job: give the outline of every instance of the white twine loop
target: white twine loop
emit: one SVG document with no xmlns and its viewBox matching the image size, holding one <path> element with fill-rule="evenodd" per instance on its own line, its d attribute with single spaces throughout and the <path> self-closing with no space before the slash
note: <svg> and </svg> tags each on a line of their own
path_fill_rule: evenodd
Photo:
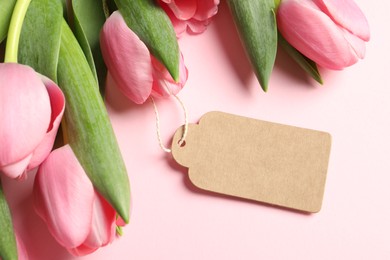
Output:
<svg viewBox="0 0 390 260">
<path fill-rule="evenodd" d="M 171 153 L 171 149 L 168 148 L 163 144 L 161 135 L 160 122 L 160 117 L 158 111 L 157 106 L 152 96 L 150 99 L 153 105 L 156 118 L 156 131 L 159 145 L 164 152 Z M 174 95 L 172 96 L 178 101 L 182 108 L 184 112 L 184 116 L 185 120 L 184 129 L 182 136 L 178 143 L 179 145 L 180 146 L 184 144 L 186 136 L 187 136 L 188 128 L 188 117 L 187 110 L 184 104 L 181 99 L 178 96 Z"/>
</svg>

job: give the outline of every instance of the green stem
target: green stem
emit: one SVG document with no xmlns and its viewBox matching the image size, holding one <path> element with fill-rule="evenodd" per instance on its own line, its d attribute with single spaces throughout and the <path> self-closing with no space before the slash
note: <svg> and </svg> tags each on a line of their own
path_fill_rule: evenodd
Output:
<svg viewBox="0 0 390 260">
<path fill-rule="evenodd" d="M 19 40 L 21 32 L 24 19 L 29 5 L 32 0 L 17 0 L 12 16 L 8 33 L 5 56 L 5 62 L 12 62 L 17 63 Z"/>
</svg>

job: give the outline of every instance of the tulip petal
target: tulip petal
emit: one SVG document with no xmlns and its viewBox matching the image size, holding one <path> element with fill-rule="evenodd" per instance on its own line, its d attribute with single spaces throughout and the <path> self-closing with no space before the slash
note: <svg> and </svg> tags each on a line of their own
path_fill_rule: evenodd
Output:
<svg viewBox="0 0 390 260">
<path fill-rule="evenodd" d="M 96 197 L 94 201 L 92 223 L 91 230 L 84 243 L 76 248 L 68 249 L 70 253 L 76 256 L 81 256 L 89 254 L 95 251 L 99 248 L 105 246 L 113 241 L 115 237 L 116 223 L 116 212 L 99 194 L 95 193 Z"/>
<path fill-rule="evenodd" d="M 50 100 L 46 89 L 37 73 L 31 68 L 24 65 L 9 63 L 0 64 L 0 117 L 1 121 L 0 130 L 0 168 L 21 160 L 31 154 L 44 137 L 47 131 L 50 121 Z"/>
<path fill-rule="evenodd" d="M 50 123 L 49 128 L 44 138 L 37 148 L 34 151 L 33 156 L 29 165 L 28 169 L 31 169 L 37 166 L 47 157 L 51 150 L 53 146 L 60 123 L 64 112 L 65 106 L 65 99 L 64 95 L 59 87 L 52 81 L 46 77 L 42 76 L 42 80 L 46 88 L 49 95 L 51 106 L 51 119 Z"/>
<path fill-rule="evenodd" d="M 117 226 L 122 227 L 126 225 L 125 221 L 119 216 L 117 216 L 116 223 Z"/>
<path fill-rule="evenodd" d="M 23 241 L 19 238 L 18 233 L 15 233 L 16 240 L 17 244 L 18 254 L 18 260 L 27 260 L 29 259 L 26 248 L 25 247 Z"/>
<path fill-rule="evenodd" d="M 172 11 L 179 20 L 187 20 L 193 17 L 197 10 L 197 0 L 174 0 L 170 2 L 172 3 L 168 3 L 168 5 Z"/>
<path fill-rule="evenodd" d="M 363 59 L 365 55 L 365 51 L 366 49 L 365 45 L 365 41 L 346 30 L 343 30 L 344 36 L 345 38 L 349 43 L 351 47 L 356 54 L 360 59 Z"/>
<path fill-rule="evenodd" d="M 180 62 L 179 82 L 176 83 L 172 78 L 167 70 L 158 60 L 152 57 L 153 68 L 154 66 L 153 75 L 154 80 L 152 94 L 155 97 L 168 97 L 172 95 L 175 95 L 182 89 L 186 82 L 188 77 L 188 71 L 184 64 L 183 56 L 181 53 Z"/>
<path fill-rule="evenodd" d="M 211 19 L 209 19 L 201 21 L 193 19 L 187 21 L 187 25 L 190 31 L 195 34 L 199 34 L 203 32 L 207 29 L 207 27 L 211 21 Z"/>
<path fill-rule="evenodd" d="M 92 224 L 90 232 L 87 238 L 84 243 L 87 247 L 94 248 L 98 248 L 106 245 L 112 242 L 115 237 L 116 223 L 116 213 L 114 209 L 108 204 L 104 198 L 99 195 L 100 194 L 94 193 L 96 194 L 96 198 L 94 202 L 93 209 L 93 213 Z"/>
<path fill-rule="evenodd" d="M 0 168 L 0 171 L 4 173 L 3 174 L 10 178 L 15 179 L 23 178 L 23 177 L 26 173 L 27 166 L 28 166 L 32 157 L 32 154 L 31 154 L 24 158 L 19 161 L 7 165 Z"/>
<path fill-rule="evenodd" d="M 334 21 L 336 23 L 358 37 L 367 42 L 370 38 L 370 32 L 368 22 L 364 14 L 358 6 L 353 0 L 313 0 L 321 9 L 324 12 L 331 17 Z"/>
<path fill-rule="evenodd" d="M 186 21 L 180 20 L 176 17 L 172 10 L 167 6 L 169 5 L 164 5 L 160 6 L 162 7 L 168 16 L 174 28 L 175 32 L 177 38 L 180 38 L 185 31 L 186 31 L 187 27 Z"/>
<path fill-rule="evenodd" d="M 120 13 L 116 11 L 108 18 L 102 30 L 100 40 L 103 57 L 110 73 L 116 84 L 123 94 L 134 102 L 138 104 L 144 103 L 150 95 L 153 81 L 152 76 L 152 66 L 149 52 L 146 46 L 138 37 L 134 32 L 129 29 Z"/>
<path fill-rule="evenodd" d="M 93 205 L 95 197 L 94 190 L 92 184 L 78 161 L 69 145 L 66 145 L 53 151 L 41 165 L 37 173 L 34 185 L 34 207 L 39 216 L 47 223 L 50 232 L 60 244 L 67 248 L 74 248 L 83 243 L 89 234 L 92 220 Z"/>
<path fill-rule="evenodd" d="M 75 256 L 84 256 L 92 253 L 96 251 L 99 248 L 91 248 L 83 244 L 78 247 L 69 249 L 68 248 L 68 252 Z"/>
<path fill-rule="evenodd" d="M 220 1 L 218 0 L 199 0 L 197 4 L 197 10 L 193 17 L 195 19 L 201 21 L 207 20 L 208 19 L 215 15 L 218 11 L 218 5 Z"/>
<path fill-rule="evenodd" d="M 321 66 L 326 68 L 338 70 L 351 65 L 357 62 L 358 58 L 354 51 L 352 51 L 349 42 L 345 39 L 343 31 L 325 14 L 310 0 L 285 0 L 279 7 L 277 15 L 278 19 L 278 26 L 281 33 L 287 41 L 303 54 Z"/>
</svg>

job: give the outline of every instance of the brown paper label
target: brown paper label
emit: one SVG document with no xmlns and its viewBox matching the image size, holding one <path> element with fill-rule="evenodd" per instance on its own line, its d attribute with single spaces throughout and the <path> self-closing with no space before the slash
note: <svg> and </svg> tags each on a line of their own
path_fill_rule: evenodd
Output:
<svg viewBox="0 0 390 260">
<path fill-rule="evenodd" d="M 218 112 L 211 112 L 204 115 L 198 124 L 190 124 L 184 146 L 180 146 L 178 142 L 182 136 L 183 126 L 177 130 L 173 139 L 172 152 L 174 159 L 180 164 L 189 168 L 189 177 L 192 183 L 201 189 L 258 201 L 308 212 L 317 212 L 321 209 L 331 144 L 331 137 L 328 133 L 274 123 Z"/>
</svg>

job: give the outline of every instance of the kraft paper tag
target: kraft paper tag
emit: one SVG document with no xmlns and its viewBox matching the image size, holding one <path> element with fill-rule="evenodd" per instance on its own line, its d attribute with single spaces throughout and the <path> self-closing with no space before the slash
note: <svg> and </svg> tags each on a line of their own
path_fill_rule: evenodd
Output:
<svg viewBox="0 0 390 260">
<path fill-rule="evenodd" d="M 179 141 L 182 136 L 183 126 L 177 130 L 173 139 L 172 152 L 174 159 L 180 164 L 189 168 L 189 178 L 194 185 L 202 189 L 294 209 L 314 213 L 321 209 L 331 145 L 331 137 L 328 133 L 274 123 L 218 112 L 211 112 L 204 115 L 198 124 L 189 124 L 187 137 L 184 144 L 179 145 Z"/>
</svg>

